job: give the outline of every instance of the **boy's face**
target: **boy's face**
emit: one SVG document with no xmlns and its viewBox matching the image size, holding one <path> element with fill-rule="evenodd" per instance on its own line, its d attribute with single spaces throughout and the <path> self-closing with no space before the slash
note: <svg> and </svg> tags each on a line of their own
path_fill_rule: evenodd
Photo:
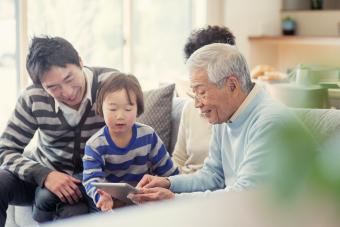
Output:
<svg viewBox="0 0 340 227">
<path fill-rule="evenodd" d="M 137 114 L 137 108 L 136 95 L 132 92 L 128 92 L 131 100 L 130 104 L 126 89 L 121 89 L 121 90 L 109 93 L 104 99 L 102 106 L 103 110 L 103 114 L 105 122 L 109 129 L 111 135 L 122 136 L 127 135 L 125 134 L 130 133 L 133 125 L 136 120 Z"/>
<path fill-rule="evenodd" d="M 66 64 L 66 67 L 52 66 L 50 70 L 44 73 L 41 78 L 41 83 L 43 87 L 52 97 L 70 107 L 77 110 L 81 103 L 86 91 L 86 82 L 85 77 L 81 68 L 76 65 L 72 64 Z"/>
</svg>

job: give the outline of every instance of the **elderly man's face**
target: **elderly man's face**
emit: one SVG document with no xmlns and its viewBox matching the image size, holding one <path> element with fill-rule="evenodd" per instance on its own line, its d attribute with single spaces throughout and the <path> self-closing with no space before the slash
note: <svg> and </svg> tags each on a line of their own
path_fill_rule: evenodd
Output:
<svg viewBox="0 0 340 227">
<path fill-rule="evenodd" d="M 235 89 L 228 86 L 227 80 L 222 87 L 217 87 L 214 83 L 209 82 L 207 74 L 204 70 L 200 70 L 194 72 L 191 77 L 191 86 L 195 95 L 195 107 L 200 109 L 202 116 L 206 118 L 211 124 L 219 124 L 227 121 L 238 108 L 234 91 Z"/>
</svg>

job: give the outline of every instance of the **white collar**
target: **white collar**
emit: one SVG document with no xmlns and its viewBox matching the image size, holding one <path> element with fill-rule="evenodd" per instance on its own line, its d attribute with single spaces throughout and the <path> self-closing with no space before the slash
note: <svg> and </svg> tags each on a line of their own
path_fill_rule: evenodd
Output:
<svg viewBox="0 0 340 227">
<path fill-rule="evenodd" d="M 254 98 L 261 90 L 261 86 L 255 83 L 254 87 L 252 89 L 245 99 L 236 111 L 227 122 L 230 123 L 232 123 L 235 119 L 239 118 L 238 117 L 243 111 L 251 102 Z"/>
</svg>

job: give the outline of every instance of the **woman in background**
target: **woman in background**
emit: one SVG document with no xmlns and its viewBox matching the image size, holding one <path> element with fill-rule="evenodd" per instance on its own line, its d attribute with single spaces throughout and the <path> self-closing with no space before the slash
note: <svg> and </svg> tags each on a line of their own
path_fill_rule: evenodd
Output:
<svg viewBox="0 0 340 227">
<path fill-rule="evenodd" d="M 209 153 L 209 143 L 211 135 L 211 125 L 200 115 L 199 110 L 195 108 L 195 100 L 191 100 L 184 105 L 180 123 L 178 137 L 173 154 L 173 162 L 178 166 L 180 173 L 185 174 L 194 172 L 202 167 L 205 159 Z M 198 49 L 206 45 L 213 43 L 226 43 L 231 45 L 235 45 L 235 38 L 228 28 L 221 26 L 209 26 L 192 32 L 184 48 L 185 57 L 186 61 L 191 55 L 194 52 Z"/>
</svg>

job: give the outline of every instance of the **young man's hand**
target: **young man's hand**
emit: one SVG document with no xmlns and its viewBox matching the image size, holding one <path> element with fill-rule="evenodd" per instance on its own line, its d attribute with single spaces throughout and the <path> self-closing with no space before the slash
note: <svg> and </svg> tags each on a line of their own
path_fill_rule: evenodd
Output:
<svg viewBox="0 0 340 227">
<path fill-rule="evenodd" d="M 73 204 L 77 202 L 82 198 L 82 194 L 78 186 L 81 182 L 81 181 L 73 177 L 61 172 L 56 171 L 52 171 L 52 172 L 48 174 L 44 182 L 44 186 L 53 193 L 57 196 L 58 196 L 61 201 L 65 203 Z"/>
<path fill-rule="evenodd" d="M 97 189 L 97 193 L 98 192 L 100 196 L 99 200 L 96 205 L 101 211 L 106 212 L 112 210 L 112 209 L 114 205 L 113 199 L 112 199 L 111 195 L 104 191 L 100 189 Z"/>
<path fill-rule="evenodd" d="M 136 187 L 139 188 L 150 188 L 159 187 L 167 189 L 170 187 L 170 182 L 167 177 L 162 177 L 154 176 L 146 174 L 143 177 L 137 185 Z"/>
</svg>

